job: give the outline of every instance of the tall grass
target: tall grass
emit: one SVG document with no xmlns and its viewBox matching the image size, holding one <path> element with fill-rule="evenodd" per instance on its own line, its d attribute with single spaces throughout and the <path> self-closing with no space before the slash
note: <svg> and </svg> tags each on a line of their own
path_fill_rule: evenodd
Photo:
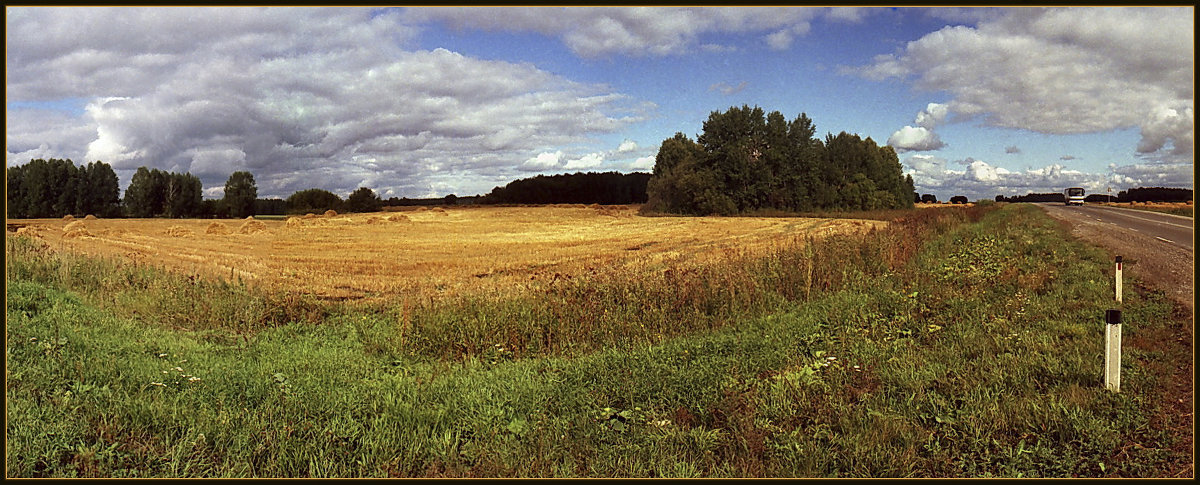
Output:
<svg viewBox="0 0 1200 485">
<path fill-rule="evenodd" d="M 639 274 L 597 274 L 530 287 L 539 293 L 516 299 L 466 299 L 417 305 L 324 306 L 293 296 L 268 295 L 237 284 L 206 282 L 112 261 L 87 260 L 7 237 L 7 476 L 284 477 L 434 476 L 527 477 L 869 477 L 1168 476 L 1178 470 L 1163 465 L 1188 460 L 1172 448 L 1179 438 L 1149 425 L 1161 410 L 1162 377 L 1146 371 L 1159 356 L 1130 352 L 1120 395 L 1100 389 L 1101 318 L 1112 297 L 1107 255 L 1072 241 L 1034 206 L 1000 207 L 919 211 L 873 235 L 794 241 L 767 257 L 736 256 L 714 267 L 650 268 Z M 1171 306 L 1159 294 L 1131 291 L 1124 297 L 1129 339 L 1167 328 Z"/>
</svg>

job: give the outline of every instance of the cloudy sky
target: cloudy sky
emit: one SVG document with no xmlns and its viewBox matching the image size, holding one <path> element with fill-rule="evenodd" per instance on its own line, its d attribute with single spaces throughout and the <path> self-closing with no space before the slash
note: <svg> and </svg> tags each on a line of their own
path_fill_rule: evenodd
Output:
<svg viewBox="0 0 1200 485">
<path fill-rule="evenodd" d="M 256 177 L 260 196 L 283 196 L 317 186 L 345 196 L 358 187 L 370 187 L 385 198 L 483 194 L 518 177 L 582 171 L 650 171 L 659 143 L 679 132 L 696 137 L 709 113 L 747 104 L 782 113 L 790 119 L 804 112 L 814 121 L 819 135 L 848 131 L 895 147 L 921 193 L 979 199 L 1082 186 L 1095 193 L 1144 186 L 1194 187 L 1194 7 L 1052 8 L 932 9 L 902 8 L 362 8 L 6 7 L 6 160 L 9 167 L 37 158 L 69 158 L 78 163 L 101 160 L 115 167 L 124 188 L 139 165 L 200 176 L 208 197 L 219 198 L 230 172 L 247 169 Z"/>
</svg>

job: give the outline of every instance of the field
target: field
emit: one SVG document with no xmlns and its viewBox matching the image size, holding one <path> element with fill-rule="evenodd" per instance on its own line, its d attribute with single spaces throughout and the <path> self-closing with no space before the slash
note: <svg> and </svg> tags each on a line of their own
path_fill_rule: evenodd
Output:
<svg viewBox="0 0 1200 485">
<path fill-rule="evenodd" d="M 1113 306 L 1112 255 L 1077 240 L 1033 204 L 978 204 L 894 213 L 879 222 L 825 218 L 689 218 L 633 216 L 633 208 L 546 207 L 480 208 L 403 213 L 410 221 L 371 221 L 398 213 L 308 218 L 300 221 L 224 221 L 231 234 L 207 234 L 209 221 L 132 220 L 8 221 L 41 227 L 6 236 L 6 477 L 766 477 L 1193 477 L 1191 378 L 1177 363 L 1192 358 L 1190 320 L 1163 294 L 1126 279 L 1121 393 L 1102 386 L 1103 313 Z"/>
<path fill-rule="evenodd" d="M 360 299 L 407 297 L 423 299 L 452 295 L 506 292 L 540 279 L 571 277 L 582 272 L 703 263 L 731 252 L 757 253 L 784 240 L 841 232 L 861 232 L 886 225 L 881 221 L 822 218 L 739 218 L 639 217 L 635 206 L 581 206 L 443 208 L 260 221 L 143 219 L 85 220 L 14 220 L 10 222 L 29 225 L 45 241 L 90 255 L 122 258 L 192 274 L 236 280 L 333 299 Z M 87 236 L 74 236 L 65 227 L 85 228 Z"/>
<path fill-rule="evenodd" d="M 1128 203 L 1106 202 L 1099 203 L 1099 205 L 1106 205 L 1110 206 L 1165 213 L 1189 217 L 1193 217 L 1193 205 L 1191 201 L 1185 203 L 1173 202 L 1132 202 Z"/>
</svg>

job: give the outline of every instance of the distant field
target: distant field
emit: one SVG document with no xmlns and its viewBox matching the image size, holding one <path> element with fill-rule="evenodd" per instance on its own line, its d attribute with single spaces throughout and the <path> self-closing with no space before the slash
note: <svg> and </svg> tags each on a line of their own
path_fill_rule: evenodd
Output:
<svg viewBox="0 0 1200 485">
<path fill-rule="evenodd" d="M 1105 205 L 1110 206 L 1165 213 L 1189 217 L 1193 217 L 1193 206 L 1190 202 L 1186 203 L 1158 202 L 1135 202 L 1131 203 L 1100 203 L 1100 205 Z"/>
<path fill-rule="evenodd" d="M 481 292 L 506 292 L 533 281 L 607 269 L 701 262 L 730 253 L 752 253 L 796 237 L 865 230 L 887 224 L 880 221 L 814 218 L 640 217 L 635 206 L 570 206 L 440 208 L 405 211 L 263 220 L 181 220 L 175 219 L 9 220 L 30 226 L 45 241 L 92 255 L 106 256 L 163 266 L 188 273 L 245 281 L 336 299 L 397 295 L 420 297 Z"/>
</svg>

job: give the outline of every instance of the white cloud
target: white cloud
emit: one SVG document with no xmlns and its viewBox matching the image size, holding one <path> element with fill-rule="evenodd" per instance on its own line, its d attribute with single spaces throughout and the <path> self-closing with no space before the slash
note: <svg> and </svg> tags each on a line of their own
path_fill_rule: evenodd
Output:
<svg viewBox="0 0 1200 485">
<path fill-rule="evenodd" d="M 914 122 L 920 127 L 932 130 L 943 123 L 947 118 L 949 114 L 949 107 L 945 104 L 933 103 L 929 103 L 926 108 L 917 114 Z"/>
<path fill-rule="evenodd" d="M 632 140 L 624 139 L 620 144 L 617 149 L 617 153 L 625 153 L 635 151 L 638 147 L 637 143 Z"/>
<path fill-rule="evenodd" d="M 1106 193 L 1110 187 L 1113 193 L 1135 187 L 1192 187 L 1192 164 L 1137 164 L 1124 166 L 1110 165 L 1107 172 L 1091 173 L 1070 169 L 1056 162 L 1042 167 L 1015 171 L 980 160 L 969 158 L 953 161 L 953 165 L 964 166 L 961 170 L 952 169 L 946 159 L 932 155 L 914 154 L 902 160 L 904 173 L 913 177 L 915 189 L 920 194 L 932 193 L 944 201 L 955 195 L 963 195 L 972 200 L 993 198 L 997 195 L 1014 196 L 1036 193 L 1058 193 L 1066 187 L 1083 187 L 1090 193 Z"/>
<path fill-rule="evenodd" d="M 577 159 L 568 160 L 563 168 L 567 170 L 582 170 L 591 169 L 600 166 L 604 161 L 604 155 L 601 153 L 590 153 L 592 154 L 587 154 Z"/>
<path fill-rule="evenodd" d="M 126 183 L 133 170 L 142 165 L 199 175 L 207 188 L 222 185 L 232 169 L 254 172 L 260 194 L 282 196 L 316 185 L 338 193 L 352 191 L 366 181 L 377 181 L 379 193 L 416 194 L 438 189 L 431 181 L 444 174 L 471 174 L 474 185 L 518 175 L 532 154 L 550 152 L 563 145 L 593 142 L 592 136 L 616 132 L 655 108 L 603 87 L 575 82 L 529 65 L 479 59 L 446 50 L 404 51 L 401 42 L 409 30 L 394 13 L 372 14 L 372 9 L 242 8 L 9 8 L 7 19 L 8 102 L 80 98 L 90 100 L 81 116 L 36 117 L 32 108 L 8 109 L 8 163 L 46 151 L 111 163 Z M 467 186 L 458 190 L 489 190 L 490 186 Z"/>
<path fill-rule="evenodd" d="M 550 170 L 558 167 L 563 156 L 563 151 L 558 151 L 554 152 L 548 152 L 542 153 L 533 158 L 526 160 L 521 166 L 521 170 L 535 171 Z"/>
<path fill-rule="evenodd" d="M 634 170 L 640 170 L 638 171 L 648 170 L 652 170 L 655 165 L 656 159 L 656 155 L 650 155 L 652 156 L 641 157 L 632 162 L 629 167 Z"/>
<path fill-rule="evenodd" d="M 905 126 L 901 129 L 893 133 L 887 140 L 887 145 L 891 146 L 899 152 L 912 151 L 927 151 L 940 149 L 945 146 L 938 135 L 932 131 L 924 127 Z"/>
<path fill-rule="evenodd" d="M 1054 134 L 1093 133 L 1140 126 L 1143 137 L 1137 149 L 1146 156 L 1189 162 L 1193 161 L 1194 11 L 1193 7 L 1107 8 L 1082 7 L 1078 8 L 1019 8 L 988 11 L 977 27 L 949 26 L 907 44 L 896 54 L 878 56 L 873 63 L 857 71 L 869 79 L 914 78 L 917 89 L 952 94 L 948 109 L 964 117 L 979 116 L 989 125 Z"/>
</svg>

